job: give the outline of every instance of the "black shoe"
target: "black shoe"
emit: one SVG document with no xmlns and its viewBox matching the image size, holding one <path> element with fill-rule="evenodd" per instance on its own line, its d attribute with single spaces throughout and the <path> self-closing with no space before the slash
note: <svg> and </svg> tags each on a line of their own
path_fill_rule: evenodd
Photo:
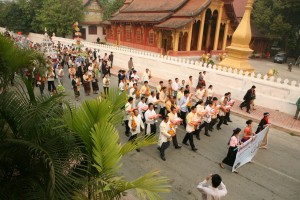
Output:
<svg viewBox="0 0 300 200">
<path fill-rule="evenodd" d="M 228 125 L 228 123 L 223 123 L 224 125 Z"/>
<path fill-rule="evenodd" d="M 187 143 L 181 142 L 184 144 L 188 146 L 190 145 Z"/>
<path fill-rule="evenodd" d="M 241 110 L 243 109 L 241 105 L 239 106 Z"/>
<path fill-rule="evenodd" d="M 159 147 L 156 148 L 160 151 L 162 149 Z"/>
<path fill-rule="evenodd" d="M 179 149 L 183 146 L 177 145 L 179 146 L 175 146 L 175 149 Z"/>
<path fill-rule="evenodd" d="M 136 149 L 137 152 L 140 152 L 140 149 Z"/>
<path fill-rule="evenodd" d="M 217 130 L 220 130 L 221 128 L 222 127 L 217 127 Z"/>
<path fill-rule="evenodd" d="M 166 161 L 165 157 L 162 155 L 160 155 L 161 159 L 164 161 Z"/>
<path fill-rule="evenodd" d="M 195 139 L 200 140 L 200 137 L 198 136 L 195 137 L 197 138 Z"/>
<path fill-rule="evenodd" d="M 206 133 L 208 134 L 204 134 L 209 137 L 210 137 L 210 134 Z"/>
<path fill-rule="evenodd" d="M 231 122 L 233 121 L 229 119 L 229 120 L 226 121 Z"/>
<path fill-rule="evenodd" d="M 198 150 L 198 149 L 194 147 L 193 149 L 192 147 L 192 151 L 194 151 L 194 152 Z"/>
<path fill-rule="evenodd" d="M 214 130 L 212 129 L 207 129 L 212 132 Z"/>
</svg>

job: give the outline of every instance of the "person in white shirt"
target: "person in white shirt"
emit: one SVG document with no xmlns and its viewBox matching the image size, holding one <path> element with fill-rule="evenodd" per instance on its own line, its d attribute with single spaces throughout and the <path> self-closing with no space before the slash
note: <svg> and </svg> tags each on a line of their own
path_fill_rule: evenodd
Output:
<svg viewBox="0 0 300 200">
<path fill-rule="evenodd" d="M 189 81 L 188 79 L 187 85 L 189 85 L 192 89 L 193 85 L 193 77 L 191 76 L 189 76 Z"/>
<path fill-rule="evenodd" d="M 139 80 L 140 79 L 138 75 L 136 70 L 133 70 L 133 75 L 132 73 L 131 77 L 134 78 L 134 82 L 136 82 L 136 84 Z"/>
<path fill-rule="evenodd" d="M 154 109 L 157 109 L 157 106 L 159 102 L 157 98 L 156 93 L 155 91 L 151 91 L 151 93 L 147 100 L 147 104 L 151 103 L 154 104 Z"/>
<path fill-rule="evenodd" d="M 130 97 L 129 96 L 128 101 L 125 105 L 125 113 L 124 120 L 126 131 L 125 129 L 125 134 L 128 138 L 129 136 L 130 131 L 129 122 L 130 118 L 132 114 L 132 111 L 135 110 L 135 109 L 132 104 L 133 103 L 133 99 L 134 98 Z"/>
<path fill-rule="evenodd" d="M 204 115 L 203 122 L 200 127 L 200 133 L 203 127 L 205 128 L 205 135 L 209 137 L 210 137 L 210 134 L 208 132 L 210 124 L 212 118 L 210 117 L 212 116 L 214 112 L 211 106 L 212 106 L 212 101 L 208 101 L 207 104 L 208 104 L 205 108 L 205 110 L 207 114 Z"/>
<path fill-rule="evenodd" d="M 171 135 L 172 137 L 173 144 L 175 148 L 176 149 L 180 149 L 181 147 L 181 145 L 179 145 L 177 140 L 176 131 L 178 127 L 182 121 L 182 119 L 178 117 L 177 111 L 178 112 L 177 108 L 173 106 L 171 106 L 171 112 L 169 113 L 168 114 L 170 122 L 174 131 L 174 135 Z"/>
<path fill-rule="evenodd" d="M 145 113 L 145 124 L 146 122 L 145 131 L 146 135 L 155 134 L 156 134 L 156 119 L 158 119 L 160 115 L 157 115 L 154 109 L 154 105 L 151 103 L 149 104 L 148 105 L 148 109 Z"/>
<path fill-rule="evenodd" d="M 183 79 L 181 83 L 179 83 L 179 89 L 183 87 L 184 89 L 186 85 L 185 83 L 185 79 L 184 81 Z"/>
<path fill-rule="evenodd" d="M 137 134 L 141 133 L 142 130 L 143 132 L 144 126 L 144 121 L 143 123 L 142 119 L 141 115 L 140 115 L 138 110 L 134 110 L 133 113 L 129 119 L 128 125 L 130 129 L 131 135 L 128 141 L 131 141 L 136 144 L 135 139 L 137 138 Z M 140 149 L 137 148 L 136 151 L 139 152 L 140 152 Z"/>
<path fill-rule="evenodd" d="M 166 87 L 162 87 L 162 88 L 159 95 L 159 100 L 160 110 L 159 114 L 163 116 L 165 115 L 166 111 L 165 104 L 167 99 L 167 95 L 166 92 L 167 88 Z"/>
<path fill-rule="evenodd" d="M 103 84 L 104 94 L 107 95 L 109 90 L 110 83 L 110 79 L 108 78 L 108 74 L 107 72 L 104 76 L 103 80 Z"/>
<path fill-rule="evenodd" d="M 227 191 L 226 187 L 222 181 L 222 178 L 217 174 L 211 174 L 206 177 L 204 181 L 200 182 L 197 187 L 198 191 L 202 194 L 202 199 L 205 200 L 220 200 L 227 195 Z M 208 182 L 211 178 L 212 184 L 212 186 L 210 186 L 209 187 Z"/>
<path fill-rule="evenodd" d="M 187 132 L 182 142 L 183 144 L 188 145 L 187 141 L 189 141 L 191 147 L 193 152 L 197 151 L 197 149 L 194 144 L 193 140 L 193 136 L 195 133 L 195 127 L 199 125 L 201 122 L 201 120 L 195 120 L 195 115 L 197 111 L 196 107 L 194 106 L 191 107 L 191 111 L 186 117 L 186 132 Z"/>
<path fill-rule="evenodd" d="M 197 100 L 197 101 L 202 100 L 204 100 L 205 93 L 205 89 L 201 86 L 197 86 L 197 87 L 196 91 L 195 96 Z"/>
<path fill-rule="evenodd" d="M 119 84 L 119 89 L 121 94 L 124 90 L 125 88 L 125 79 L 122 79 Z"/>
<path fill-rule="evenodd" d="M 214 91 L 213 90 L 213 86 L 211 85 L 210 84 L 207 90 L 207 99 L 208 101 L 212 101 Z"/>
<path fill-rule="evenodd" d="M 141 101 L 139 102 L 137 106 L 138 108 L 139 113 L 141 116 L 143 120 L 144 123 L 145 121 L 145 116 L 144 118 L 145 113 L 148 109 L 148 105 L 144 102 L 146 102 L 146 98 L 145 97 L 141 97 Z"/>
<path fill-rule="evenodd" d="M 59 64 L 57 70 L 56 68 L 56 73 L 58 81 L 59 86 L 60 85 L 64 85 L 63 84 L 62 80 L 64 76 L 64 72 L 62 68 L 62 66 L 63 65 Z"/>
<path fill-rule="evenodd" d="M 137 87 L 137 83 L 134 83 L 133 86 L 129 91 L 129 97 L 132 97 L 133 99 L 133 106 L 137 105 L 136 104 L 136 97 Z"/>
<path fill-rule="evenodd" d="M 148 81 L 148 83 L 151 77 L 151 72 L 147 67 L 146 72 L 143 73 L 142 78 L 142 82 Z"/>
<path fill-rule="evenodd" d="M 162 116 L 162 121 L 159 126 L 160 130 L 158 145 L 159 145 L 158 149 L 160 152 L 160 156 L 163 161 L 166 161 L 165 156 L 165 151 L 170 145 L 170 141 L 172 140 L 172 136 L 169 133 L 170 129 L 173 129 L 170 126 L 169 117 L 167 116 Z"/>
<path fill-rule="evenodd" d="M 50 93 L 56 90 L 56 88 L 54 82 L 54 77 L 55 75 L 52 69 L 48 70 L 46 74 L 48 85 L 48 90 Z"/>
<path fill-rule="evenodd" d="M 129 79 L 130 81 L 128 85 L 128 86 L 129 91 L 132 87 L 133 89 L 133 84 L 135 83 L 134 80 L 134 78 L 130 77 Z"/>
<path fill-rule="evenodd" d="M 176 98 L 177 94 L 177 93 L 179 89 L 179 79 L 177 78 L 175 78 L 175 82 L 172 83 L 173 96 L 175 96 Z"/>
<path fill-rule="evenodd" d="M 194 118 L 196 120 L 202 120 L 203 116 L 205 115 L 207 111 L 205 111 L 204 106 L 203 100 L 199 100 L 196 104 L 196 106 L 195 104 L 197 110 Z M 196 129 L 195 132 L 196 139 L 200 140 L 200 125 L 199 125 L 194 129 Z"/>
<path fill-rule="evenodd" d="M 159 85 L 156 86 L 156 92 L 159 96 L 159 94 L 163 86 L 163 81 L 161 81 L 160 80 Z"/>
</svg>

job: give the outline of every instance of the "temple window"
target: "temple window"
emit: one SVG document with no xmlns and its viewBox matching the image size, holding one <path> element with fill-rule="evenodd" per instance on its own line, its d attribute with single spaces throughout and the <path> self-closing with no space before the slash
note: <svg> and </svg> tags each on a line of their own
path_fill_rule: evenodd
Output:
<svg viewBox="0 0 300 200">
<path fill-rule="evenodd" d="M 141 43 L 141 29 L 137 29 L 136 32 L 136 41 L 137 43 Z"/>
<path fill-rule="evenodd" d="M 89 34 L 92 35 L 97 35 L 97 26 L 93 25 L 90 25 L 88 28 Z"/>
<path fill-rule="evenodd" d="M 152 30 L 150 31 L 149 32 L 149 45 L 153 46 L 154 44 L 154 31 Z"/>
<path fill-rule="evenodd" d="M 125 35 L 126 41 L 131 41 L 131 30 L 130 26 L 126 26 L 125 31 Z"/>
</svg>

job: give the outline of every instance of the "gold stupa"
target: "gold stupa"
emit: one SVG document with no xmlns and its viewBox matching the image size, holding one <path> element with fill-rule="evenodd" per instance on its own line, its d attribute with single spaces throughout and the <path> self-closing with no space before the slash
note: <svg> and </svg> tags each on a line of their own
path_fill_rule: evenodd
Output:
<svg viewBox="0 0 300 200">
<path fill-rule="evenodd" d="M 249 59 L 249 55 L 254 51 L 248 47 L 251 41 L 251 34 L 250 17 L 254 0 L 248 0 L 246 4 L 245 11 L 245 12 L 242 19 L 234 33 L 233 33 L 231 45 L 225 48 L 228 55 L 229 56 L 219 63 L 219 65 L 229 67 L 240 70 L 252 72 L 254 71 L 254 68 L 250 66 Z"/>
</svg>

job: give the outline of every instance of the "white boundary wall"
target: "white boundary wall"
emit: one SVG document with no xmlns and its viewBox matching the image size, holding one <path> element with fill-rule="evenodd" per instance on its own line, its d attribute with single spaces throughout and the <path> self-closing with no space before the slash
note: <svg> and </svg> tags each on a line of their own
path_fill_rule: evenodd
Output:
<svg viewBox="0 0 300 200">
<path fill-rule="evenodd" d="M 188 80 L 189 75 L 193 76 L 194 87 L 196 86 L 199 71 L 206 71 L 207 73 L 205 79 L 207 85 L 214 85 L 214 92 L 218 94 L 223 94 L 230 91 L 234 99 L 242 100 L 247 90 L 251 88 L 252 85 L 256 85 L 256 98 L 255 103 L 261 106 L 281 111 L 289 114 L 294 115 L 296 108 L 295 104 L 300 96 L 300 89 L 299 80 L 295 81 L 296 80 L 291 81 L 287 79 L 283 80 L 281 78 L 269 77 L 265 75 L 245 72 L 234 69 L 213 65 L 215 66 L 208 65 L 204 63 L 175 57 L 165 56 L 155 53 L 121 47 L 107 45 L 97 44 L 89 42 L 83 42 L 85 48 L 100 49 L 101 54 L 113 52 L 114 54 L 114 65 L 127 69 L 127 64 L 130 57 L 133 57 L 134 66 L 139 71 L 144 71 L 148 67 L 151 71 L 153 76 L 166 80 L 170 79 L 174 80 L 176 78 Z M 56 37 L 52 37 L 53 42 L 56 43 L 59 41 L 63 44 L 68 45 L 74 44 L 74 40 L 70 39 Z M 39 42 L 43 35 L 33 34 L 29 33 L 29 39 L 34 42 Z"/>
</svg>

